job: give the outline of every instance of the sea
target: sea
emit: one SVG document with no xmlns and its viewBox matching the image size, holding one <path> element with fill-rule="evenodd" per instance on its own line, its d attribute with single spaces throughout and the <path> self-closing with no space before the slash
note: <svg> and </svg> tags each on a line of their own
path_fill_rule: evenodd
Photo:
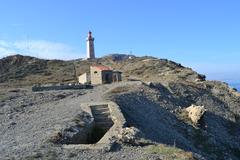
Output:
<svg viewBox="0 0 240 160">
<path fill-rule="evenodd" d="M 240 91 L 240 83 L 229 83 L 230 86 L 237 89 L 239 93 Z"/>
</svg>

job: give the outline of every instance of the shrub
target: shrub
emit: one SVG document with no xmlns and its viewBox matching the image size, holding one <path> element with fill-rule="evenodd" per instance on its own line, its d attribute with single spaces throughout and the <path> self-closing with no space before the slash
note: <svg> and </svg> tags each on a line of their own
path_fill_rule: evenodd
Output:
<svg viewBox="0 0 240 160">
<path fill-rule="evenodd" d="M 148 147 L 147 148 L 147 153 L 155 154 L 159 154 L 163 156 L 165 160 L 194 160 L 193 154 L 191 152 L 187 152 L 175 147 L 163 145 L 164 144 L 159 144 L 161 145 L 152 145 Z"/>
</svg>

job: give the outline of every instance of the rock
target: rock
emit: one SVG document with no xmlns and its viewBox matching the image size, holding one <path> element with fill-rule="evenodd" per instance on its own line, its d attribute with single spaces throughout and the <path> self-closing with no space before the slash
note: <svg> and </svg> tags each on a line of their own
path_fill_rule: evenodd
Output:
<svg viewBox="0 0 240 160">
<path fill-rule="evenodd" d="M 73 118 L 72 123 L 70 123 L 62 128 L 61 129 L 61 138 L 60 143 L 65 144 L 81 144 L 88 143 L 89 139 L 89 135 L 92 131 L 94 120 L 92 116 L 88 113 L 86 112 L 82 112 L 78 114 Z"/>
<path fill-rule="evenodd" d="M 204 107 L 205 106 L 201 106 L 191 105 L 191 106 L 185 109 L 188 113 L 188 116 L 194 124 L 198 124 L 199 120 L 201 119 L 204 114 L 206 110 Z"/>
<path fill-rule="evenodd" d="M 118 135 L 119 140 L 124 143 L 128 143 L 134 145 L 138 143 L 137 141 L 141 139 L 143 137 L 143 133 L 138 129 L 134 127 L 125 127 L 127 128 L 123 128 L 121 131 L 121 134 Z"/>
<path fill-rule="evenodd" d="M 200 81 L 205 81 L 206 80 L 206 76 L 202 74 L 198 74 L 197 78 L 198 77 L 197 79 Z"/>
<path fill-rule="evenodd" d="M 202 80 L 197 78 L 196 80 L 195 78 L 195 82 L 201 82 Z"/>
<path fill-rule="evenodd" d="M 9 119 L 12 119 L 13 117 L 13 115 L 11 114 L 9 114 L 7 115 Z"/>
<path fill-rule="evenodd" d="M 153 88 L 154 86 L 153 82 L 148 82 L 146 83 L 149 87 Z"/>
<path fill-rule="evenodd" d="M 53 133 L 49 139 L 49 141 L 53 143 L 57 143 L 60 142 L 60 141 L 62 137 L 62 135 L 60 131 L 57 131 Z"/>
<path fill-rule="evenodd" d="M 20 89 L 13 89 L 9 90 L 9 92 L 17 93 L 21 91 Z"/>
<path fill-rule="evenodd" d="M 199 160 L 206 160 L 202 155 L 195 153 L 193 153 L 193 157 Z"/>
<path fill-rule="evenodd" d="M 10 125 L 16 125 L 16 122 L 11 122 Z"/>
<path fill-rule="evenodd" d="M 66 98 L 66 95 L 62 94 L 58 94 L 57 97 L 57 99 L 62 99 Z"/>
</svg>

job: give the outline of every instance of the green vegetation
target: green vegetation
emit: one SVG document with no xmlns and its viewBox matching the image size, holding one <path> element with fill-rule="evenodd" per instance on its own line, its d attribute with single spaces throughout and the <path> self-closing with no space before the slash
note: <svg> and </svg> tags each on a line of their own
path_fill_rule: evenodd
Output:
<svg viewBox="0 0 240 160">
<path fill-rule="evenodd" d="M 187 152 L 175 147 L 169 146 L 167 146 L 162 144 L 160 145 L 152 145 L 146 148 L 146 152 L 149 153 L 154 154 L 158 154 L 164 157 L 163 159 L 166 160 L 194 160 L 193 156 L 191 152 Z"/>
<path fill-rule="evenodd" d="M 4 101 L 8 98 L 4 95 L 1 95 L 0 93 L 0 101 Z"/>
</svg>

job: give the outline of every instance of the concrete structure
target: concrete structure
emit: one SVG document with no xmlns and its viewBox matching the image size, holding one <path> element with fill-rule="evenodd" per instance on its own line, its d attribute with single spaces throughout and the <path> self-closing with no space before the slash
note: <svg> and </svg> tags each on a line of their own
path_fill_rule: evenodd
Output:
<svg viewBox="0 0 240 160">
<path fill-rule="evenodd" d="M 112 81 L 115 82 L 117 82 L 122 81 L 122 77 L 121 76 L 122 72 L 118 71 L 113 71 Z"/>
<path fill-rule="evenodd" d="M 90 83 L 94 85 L 103 84 L 111 83 L 114 82 L 118 82 L 122 81 L 122 77 L 121 76 L 122 72 L 118 71 L 114 71 L 110 68 L 102 65 L 96 65 L 94 66 L 90 66 L 90 73 L 85 73 L 79 76 L 78 78 L 78 82 L 81 84 L 90 84 Z"/>
<path fill-rule="evenodd" d="M 95 84 L 101 84 L 112 83 L 113 77 L 112 79 L 113 75 L 113 74 L 112 70 L 108 67 L 104 66 L 90 66 L 90 70 L 91 84 L 97 85 Z"/>
<path fill-rule="evenodd" d="M 90 83 L 91 79 L 90 80 L 90 75 L 87 73 L 85 73 L 81 75 L 78 77 L 78 82 L 81 84 L 86 84 Z"/>
<path fill-rule="evenodd" d="M 92 37 L 92 33 L 93 32 L 89 31 L 87 39 L 86 38 L 87 44 L 87 58 L 90 59 L 94 59 L 95 58 L 94 43 L 94 38 Z"/>
<path fill-rule="evenodd" d="M 81 103 L 81 105 L 85 111 L 91 115 L 90 117 L 92 117 L 90 123 L 89 123 L 84 126 L 79 127 L 80 129 L 75 131 L 72 135 L 69 135 L 73 137 L 61 137 L 66 139 L 67 141 L 72 142 L 70 141 L 76 142 L 76 140 L 82 140 L 77 142 L 79 143 L 72 143 L 64 144 L 64 142 L 62 148 L 67 149 L 84 149 L 82 150 L 91 149 L 100 149 L 98 150 L 104 149 L 105 151 L 109 149 L 109 151 L 116 140 L 116 138 L 119 138 L 121 133 L 123 129 L 125 129 L 127 125 L 126 120 L 121 111 L 120 107 L 115 103 L 111 101 L 107 101 L 105 102 L 101 102 Z M 104 133 L 100 136 L 98 130 L 94 130 L 94 126 L 100 129 L 103 129 Z M 90 135 L 94 134 L 94 132 L 98 131 L 97 136 L 92 137 L 90 136 L 86 136 L 85 132 L 86 133 L 90 133 Z M 93 138 L 98 141 L 91 141 L 91 137 L 92 138 Z M 90 137 L 90 142 L 86 139 L 89 139 Z M 97 137 L 97 139 L 94 138 Z M 88 141 L 88 143 L 85 142 Z"/>
</svg>

